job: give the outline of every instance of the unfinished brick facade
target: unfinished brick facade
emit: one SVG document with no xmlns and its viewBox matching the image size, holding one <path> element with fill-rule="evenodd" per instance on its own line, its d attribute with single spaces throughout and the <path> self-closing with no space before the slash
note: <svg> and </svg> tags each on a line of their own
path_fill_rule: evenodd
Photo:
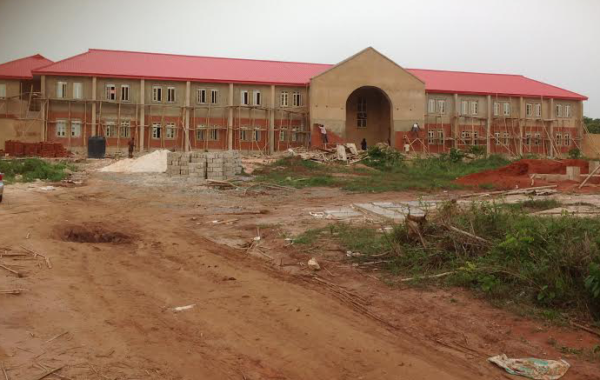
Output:
<svg viewBox="0 0 600 380">
<path fill-rule="evenodd" d="M 322 145 L 318 124 L 326 125 L 330 143 L 353 142 L 359 147 L 364 138 L 368 146 L 384 141 L 400 150 L 443 154 L 453 148 L 464 149 L 482 145 L 487 152 L 515 155 L 538 154 L 550 156 L 564 155 L 573 148 L 582 146 L 584 96 L 520 76 L 404 69 L 372 48 L 368 48 L 336 65 L 244 60 L 101 50 L 95 50 L 52 64 L 30 67 L 30 78 L 4 77 L 0 69 L 0 118 L 35 121 L 32 128 L 40 141 L 59 142 L 69 149 L 85 151 L 89 136 L 106 137 L 107 152 L 126 151 L 129 140 L 133 138 L 139 152 L 161 148 L 185 151 L 196 150 L 227 150 L 254 151 L 267 153 L 299 146 Z M 23 87 L 30 88 L 29 97 L 23 95 Z M 23 134 L 13 133 L 4 138 L 9 139 Z M 21 122 L 12 128 L 23 128 Z"/>
</svg>

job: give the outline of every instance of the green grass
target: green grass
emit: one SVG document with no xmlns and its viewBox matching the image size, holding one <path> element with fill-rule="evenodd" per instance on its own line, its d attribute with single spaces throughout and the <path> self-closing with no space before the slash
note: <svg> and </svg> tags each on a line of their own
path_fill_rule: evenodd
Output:
<svg viewBox="0 0 600 380">
<path fill-rule="evenodd" d="M 542 211 L 560 207 L 562 206 L 562 203 L 554 199 L 530 199 L 525 201 L 516 203 L 507 203 L 501 204 L 501 208 L 502 207 L 516 211 L 520 211 L 529 213 L 532 212 Z"/>
<path fill-rule="evenodd" d="M 593 318 L 600 322 L 600 237 L 597 233 L 600 229 L 600 218 L 583 218 L 565 215 L 551 218 L 527 215 L 527 207 L 520 208 L 491 204 L 473 204 L 469 209 L 459 208 L 456 204 L 448 203 L 435 215 L 430 214 L 421 231 L 425 246 L 415 234 L 411 234 L 405 224 L 396 225 L 393 232 L 385 234 L 369 227 L 343 224 L 335 224 L 330 233 L 319 237 L 335 239 L 344 249 L 363 254 L 352 260 L 363 261 L 385 260 L 380 266 L 393 275 L 422 278 L 419 282 L 436 282 L 469 288 L 500 305 L 516 305 L 520 308 L 529 308 L 541 317 L 549 319 L 561 319 L 564 313 Z M 449 225 L 485 239 L 487 243 L 472 238 L 449 228 Z M 448 277 L 427 280 L 425 276 L 445 272 L 453 272 Z M 529 203 L 529 207 L 543 207 L 543 203 Z"/>
<path fill-rule="evenodd" d="M 405 161 L 395 157 L 389 161 L 374 160 L 370 158 L 364 161 L 371 167 L 359 166 L 350 166 L 340 163 L 330 163 L 324 164 L 303 160 L 297 157 L 290 157 L 282 159 L 269 166 L 263 168 L 257 172 L 256 181 L 271 183 L 299 188 L 320 186 L 327 187 L 339 187 L 345 190 L 355 192 L 377 192 L 411 190 L 457 189 L 462 187 L 452 182 L 457 178 L 466 175 L 507 165 L 509 161 L 499 156 L 492 156 L 478 159 L 468 162 L 454 161 L 445 156 L 439 157 L 420 158 L 410 161 Z M 493 188 L 493 184 L 484 184 L 482 188 Z"/>
<path fill-rule="evenodd" d="M 315 244 L 318 239 L 320 234 L 321 234 L 326 230 L 324 229 L 310 229 L 295 237 L 293 240 L 294 244 L 308 245 L 312 245 Z"/>
<path fill-rule="evenodd" d="M 29 182 L 37 180 L 60 181 L 66 177 L 65 169 L 69 169 L 73 171 L 72 167 L 65 163 L 50 163 L 37 158 L 28 158 L 26 159 L 18 159 L 0 160 L 0 172 L 4 174 L 4 179 L 6 183 L 16 182 L 18 177 L 21 182 Z"/>
</svg>

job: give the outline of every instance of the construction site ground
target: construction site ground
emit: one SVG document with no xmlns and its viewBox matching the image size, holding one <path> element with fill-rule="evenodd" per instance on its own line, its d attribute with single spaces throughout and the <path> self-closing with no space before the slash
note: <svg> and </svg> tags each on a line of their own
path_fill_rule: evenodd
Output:
<svg viewBox="0 0 600 380">
<path fill-rule="evenodd" d="M 554 325 L 500 309 L 462 289 L 388 285 L 374 273 L 356 268 L 338 247 L 328 245 L 307 253 L 288 239 L 310 228 L 325 226 L 333 221 L 312 216 L 309 212 L 342 207 L 355 203 L 418 200 L 421 194 L 410 192 L 370 194 L 350 194 L 334 188 L 314 188 L 298 190 L 266 189 L 261 191 L 221 190 L 199 186 L 158 174 L 99 173 L 88 166 L 89 173 L 81 180 L 49 188 L 46 183 L 8 185 L 0 211 L 0 262 L 19 274 L 0 269 L 0 289 L 22 289 L 21 295 L 0 294 L 0 359 L 10 379 L 36 379 L 46 372 L 62 368 L 46 378 L 93 379 L 431 379 L 496 379 L 513 378 L 487 361 L 488 357 L 504 353 L 511 357 L 565 358 L 572 366 L 564 379 L 599 379 L 599 361 L 560 351 L 557 345 L 589 348 L 599 343 L 598 337 L 583 330 Z M 323 269 L 312 272 L 305 263 L 315 256 Z M 439 192 L 440 199 L 453 193 Z"/>
</svg>

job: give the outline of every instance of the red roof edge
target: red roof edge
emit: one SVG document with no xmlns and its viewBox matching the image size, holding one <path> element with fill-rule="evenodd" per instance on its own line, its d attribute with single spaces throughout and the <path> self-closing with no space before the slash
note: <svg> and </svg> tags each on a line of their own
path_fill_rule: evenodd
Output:
<svg viewBox="0 0 600 380">
<path fill-rule="evenodd" d="M 78 57 L 89 53 L 90 51 L 89 49 L 88 51 L 63 59 L 41 67 L 37 68 L 34 70 L 32 70 L 32 74 L 44 74 L 47 73 L 42 71 L 56 64 L 71 60 Z M 53 74 L 50 71 L 49 74 Z M 85 75 L 80 75 L 83 76 Z"/>
<path fill-rule="evenodd" d="M 293 61 L 269 60 L 262 59 L 240 58 L 219 57 L 211 56 L 191 55 L 168 53 L 148 52 L 136 51 L 122 50 L 100 49 L 90 48 L 87 52 L 97 51 L 112 52 L 116 52 L 140 54 L 163 55 L 177 57 L 200 58 L 214 59 L 247 61 L 260 62 L 281 63 L 292 64 L 313 65 L 332 66 L 331 64 Z M 58 61 L 57 63 L 62 61 Z"/>
<path fill-rule="evenodd" d="M 543 82 L 542 82 L 528 77 L 524 77 L 530 80 L 544 85 L 555 88 L 559 90 L 568 92 L 573 94 L 574 95 L 573 99 L 588 100 L 588 97 L 560 87 Z"/>
<path fill-rule="evenodd" d="M 231 80 L 222 80 L 194 78 L 176 77 L 145 76 L 129 75 L 111 75 L 92 73 L 63 73 L 57 72 L 46 71 L 38 73 L 42 75 L 50 75 L 74 77 L 87 77 L 110 78 L 139 79 L 145 79 L 150 80 L 163 81 L 186 82 L 186 81 L 202 83 L 231 83 Z M 308 85 L 310 82 L 279 82 L 257 81 L 250 81 L 236 80 L 235 83 L 258 85 L 268 85 L 291 86 Z"/>
<path fill-rule="evenodd" d="M 53 63 L 51 60 L 38 53 L 33 55 L 17 59 L 0 64 L 0 66 L 7 65 L 5 64 L 10 64 L 34 58 L 37 59 L 42 59 L 47 61 L 51 64 Z M 29 79 L 33 79 L 33 68 L 30 72 L 30 75 L 26 76 L 20 75 L 0 75 L 0 78 L 9 79 L 22 79 L 26 80 Z M 40 66 L 40 67 L 44 67 L 48 65 L 42 65 L 44 66 Z M 39 69 L 39 66 L 38 68 L 35 69 Z"/>
<path fill-rule="evenodd" d="M 462 91 L 453 91 L 437 89 L 426 89 L 427 93 L 453 94 L 470 95 L 485 95 L 498 96 L 513 97 L 536 98 L 540 98 L 540 95 L 531 95 L 515 93 L 496 93 L 484 92 Z M 541 97 L 549 99 L 578 100 L 588 100 L 588 97 L 575 93 L 573 92 L 574 96 L 543 96 Z M 564 90 L 570 92 L 572 91 Z"/>
</svg>

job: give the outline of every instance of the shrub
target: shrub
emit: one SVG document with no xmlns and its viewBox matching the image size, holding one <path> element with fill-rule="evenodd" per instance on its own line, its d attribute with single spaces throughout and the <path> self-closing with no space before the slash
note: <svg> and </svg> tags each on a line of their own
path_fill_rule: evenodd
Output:
<svg viewBox="0 0 600 380">
<path fill-rule="evenodd" d="M 397 225 L 391 234 L 379 234 L 372 232 L 369 238 L 363 228 L 345 225 L 337 226 L 340 232 L 335 235 L 346 249 L 364 253 L 358 260 L 373 261 L 372 256 L 391 251 L 384 264 L 389 271 L 413 277 L 441 272 L 452 272 L 442 280 L 450 284 L 468 287 L 492 297 L 494 301 L 524 304 L 554 310 L 588 314 L 600 321 L 600 238 L 595 231 L 600 230 L 600 218 L 584 218 L 566 215 L 552 218 L 528 215 L 521 208 L 533 207 L 530 201 L 528 206 L 508 208 L 494 203 L 474 204 L 466 209 L 453 203 L 444 204 L 435 215 L 429 216 L 420 230 L 422 239 L 418 237 L 404 224 Z M 480 237 L 476 239 L 458 230 Z M 541 204 L 534 207 L 542 207 L 547 205 Z"/>
<path fill-rule="evenodd" d="M 363 161 L 367 165 L 376 168 L 380 170 L 389 170 L 398 165 L 403 164 L 404 156 L 398 151 L 388 146 L 382 146 L 378 145 L 373 147 L 369 148 L 368 153 L 368 157 Z"/>
<path fill-rule="evenodd" d="M 66 177 L 65 169 L 67 169 L 67 165 L 63 163 L 50 163 L 37 158 L 29 158 L 25 159 L 20 159 L 0 160 L 0 172 L 4 173 L 7 182 L 15 181 L 16 176 L 22 176 L 22 181 L 26 182 L 30 182 L 38 179 L 42 180 L 59 181 Z"/>
<path fill-rule="evenodd" d="M 569 158 L 574 159 L 578 159 L 582 157 L 582 154 L 579 148 L 573 148 L 569 150 L 568 153 Z"/>
</svg>

